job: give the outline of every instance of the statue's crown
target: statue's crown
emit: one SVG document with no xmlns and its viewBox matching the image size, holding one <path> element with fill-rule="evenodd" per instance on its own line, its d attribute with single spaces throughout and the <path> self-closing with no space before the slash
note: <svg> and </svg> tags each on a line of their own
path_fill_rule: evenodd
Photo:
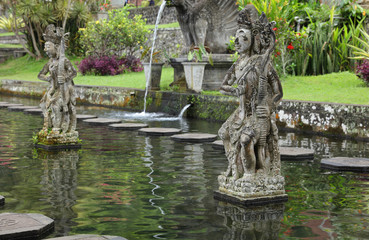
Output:
<svg viewBox="0 0 369 240">
<path fill-rule="evenodd" d="M 44 34 L 43 35 L 43 39 L 44 37 L 45 41 L 49 41 L 55 44 L 60 44 L 61 42 L 61 40 L 64 34 L 64 32 L 63 28 L 57 27 L 56 28 L 53 24 L 49 24 L 51 25 L 48 25 Z"/>
<path fill-rule="evenodd" d="M 270 31 L 273 27 L 275 23 L 276 22 L 269 22 L 264 12 L 262 13 L 260 17 L 259 18 L 258 12 L 254 6 L 255 5 L 249 4 L 244 7 L 246 8 L 241 10 L 237 19 L 239 28 L 244 28 L 249 29 L 252 31 L 253 35 L 255 35 L 264 31 Z"/>
</svg>

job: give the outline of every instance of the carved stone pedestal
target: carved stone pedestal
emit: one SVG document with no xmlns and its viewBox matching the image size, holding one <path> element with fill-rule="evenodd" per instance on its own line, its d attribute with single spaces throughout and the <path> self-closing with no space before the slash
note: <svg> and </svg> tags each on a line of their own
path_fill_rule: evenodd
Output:
<svg viewBox="0 0 369 240">
<path fill-rule="evenodd" d="M 54 129 L 50 131 L 43 129 L 37 134 L 37 142 L 35 143 L 35 147 L 44 149 L 48 150 L 67 149 L 77 149 L 81 148 L 81 144 L 78 142 L 80 142 L 78 138 L 78 132 L 76 131 L 71 132 L 67 133 L 62 133 L 61 134 L 59 130 Z"/>
<path fill-rule="evenodd" d="M 246 177 L 240 178 L 236 180 L 232 177 L 227 177 L 224 175 L 219 175 L 218 178 L 219 186 L 219 190 L 214 192 L 214 198 L 219 200 L 232 203 L 237 205 L 248 206 L 254 206 L 263 205 L 271 203 L 277 203 L 284 202 L 288 201 L 288 197 L 285 193 L 284 186 L 284 177 L 278 175 L 270 176 L 262 174 L 256 174 Z"/>
</svg>

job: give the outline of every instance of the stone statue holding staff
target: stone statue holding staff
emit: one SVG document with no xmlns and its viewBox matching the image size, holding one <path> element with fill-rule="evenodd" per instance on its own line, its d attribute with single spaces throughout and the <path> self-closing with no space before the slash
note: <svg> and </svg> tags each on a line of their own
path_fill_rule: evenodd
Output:
<svg viewBox="0 0 369 240">
<path fill-rule="evenodd" d="M 235 46 L 240 55 L 239 59 L 233 64 L 225 77 L 221 88 L 221 92 L 228 95 L 237 96 L 239 100 L 239 106 L 219 130 L 219 136 L 223 141 L 227 158 L 229 163 L 227 170 L 218 177 L 219 187 L 220 192 L 234 196 L 246 198 L 279 195 L 284 195 L 284 179 L 280 174 L 280 158 L 278 144 L 278 131 L 276 125 L 276 109 L 283 95 L 280 80 L 272 64 L 271 57 L 273 53 L 275 43 L 274 22 L 268 22 L 264 13 L 259 17 L 258 13 L 253 5 L 247 5 L 240 13 L 238 19 L 238 28 L 236 32 Z"/>
</svg>

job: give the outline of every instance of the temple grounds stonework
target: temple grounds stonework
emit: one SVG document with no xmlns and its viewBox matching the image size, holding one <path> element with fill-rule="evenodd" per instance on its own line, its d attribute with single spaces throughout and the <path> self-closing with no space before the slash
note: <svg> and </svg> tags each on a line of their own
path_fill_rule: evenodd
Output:
<svg viewBox="0 0 369 240">
<path fill-rule="evenodd" d="M 283 100 L 278 108 L 277 124 L 280 130 L 295 131 L 299 132 L 316 134 L 326 136 L 337 136 L 345 138 L 351 138 L 365 141 L 369 141 L 369 105 L 363 105 L 341 104 L 317 102 L 308 102 L 287 100 Z M 192 118 L 224 122 L 234 111 L 238 105 L 237 99 L 233 97 L 221 96 L 212 96 L 184 93 L 151 91 L 148 96 L 148 111 L 153 112 L 163 112 L 176 116 L 185 105 L 191 103 L 192 105 L 187 111 L 186 116 Z M 119 108 L 131 111 L 142 111 L 143 105 L 144 90 L 114 87 L 82 86 L 78 84 L 75 88 L 78 104 L 97 105 Z M 0 89 L 0 93 L 3 94 L 32 97 L 40 99 L 48 83 L 27 81 L 9 80 L 1 80 Z"/>
</svg>

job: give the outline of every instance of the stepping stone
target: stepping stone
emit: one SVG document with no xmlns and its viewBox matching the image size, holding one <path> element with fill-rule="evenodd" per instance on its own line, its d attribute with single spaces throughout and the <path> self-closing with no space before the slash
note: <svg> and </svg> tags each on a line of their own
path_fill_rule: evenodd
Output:
<svg viewBox="0 0 369 240">
<path fill-rule="evenodd" d="M 0 195 L 0 206 L 4 205 L 5 203 L 5 198 L 4 197 Z M 0 225 L 1 227 L 1 222 Z"/>
<path fill-rule="evenodd" d="M 112 124 L 108 126 L 115 129 L 124 130 L 137 130 L 143 128 L 147 128 L 148 126 L 147 124 L 139 123 L 120 123 L 116 124 Z"/>
<path fill-rule="evenodd" d="M 29 213 L 30 214 L 18 213 L 2 213 L 0 216 L 0 239 L 4 240 L 7 239 L 40 239 L 45 237 L 51 233 L 54 229 L 54 220 L 41 214 Z"/>
<path fill-rule="evenodd" d="M 34 109 L 38 107 L 34 106 L 11 106 L 13 107 L 8 107 L 8 110 L 17 111 L 22 111 L 30 109 Z"/>
<path fill-rule="evenodd" d="M 138 131 L 139 135 L 154 136 L 168 136 L 180 133 L 181 131 L 181 129 L 173 128 L 143 128 Z"/>
<path fill-rule="evenodd" d="M 333 170 L 342 171 L 363 172 L 369 172 L 369 158 L 356 158 L 340 157 L 336 157 L 334 158 L 326 159 L 322 159 L 321 162 L 321 167 Z"/>
<path fill-rule="evenodd" d="M 91 119 L 87 119 L 82 121 L 84 122 L 95 125 L 108 125 L 116 123 L 121 123 L 122 120 L 121 119 L 117 119 L 101 118 L 95 118 Z"/>
<path fill-rule="evenodd" d="M 41 114 L 42 116 L 42 109 L 40 108 L 34 108 L 32 109 L 28 109 L 24 110 L 25 113 L 36 114 Z"/>
<path fill-rule="evenodd" d="M 199 143 L 204 142 L 212 142 L 216 140 L 217 139 L 217 135 L 204 133 L 186 133 L 182 134 L 179 134 L 171 136 L 171 139 L 176 140 L 174 141 L 189 142 Z"/>
<path fill-rule="evenodd" d="M 82 234 L 80 235 L 66 236 L 64 237 L 50 238 L 47 240 L 126 240 L 128 239 L 118 236 L 114 236 L 102 235 L 104 236 L 98 235 L 86 234 Z"/>
<path fill-rule="evenodd" d="M 219 140 L 215 141 L 211 144 L 214 149 L 220 150 L 224 151 L 224 147 L 223 140 Z"/>
<path fill-rule="evenodd" d="M 314 151 L 309 149 L 300 148 L 288 147 L 280 147 L 280 152 L 281 160 L 284 161 L 296 161 L 313 160 L 314 158 Z"/>
<path fill-rule="evenodd" d="M 0 104 L 8 104 L 8 102 L 0 102 Z"/>
<path fill-rule="evenodd" d="M 83 120 L 97 118 L 97 116 L 93 115 L 86 115 L 82 114 L 78 114 L 76 116 L 78 121 L 79 120 Z"/>
<path fill-rule="evenodd" d="M 0 108 L 5 108 L 19 106 L 23 106 L 23 104 L 19 104 L 7 103 L 3 103 L 5 104 L 0 104 Z"/>
</svg>

